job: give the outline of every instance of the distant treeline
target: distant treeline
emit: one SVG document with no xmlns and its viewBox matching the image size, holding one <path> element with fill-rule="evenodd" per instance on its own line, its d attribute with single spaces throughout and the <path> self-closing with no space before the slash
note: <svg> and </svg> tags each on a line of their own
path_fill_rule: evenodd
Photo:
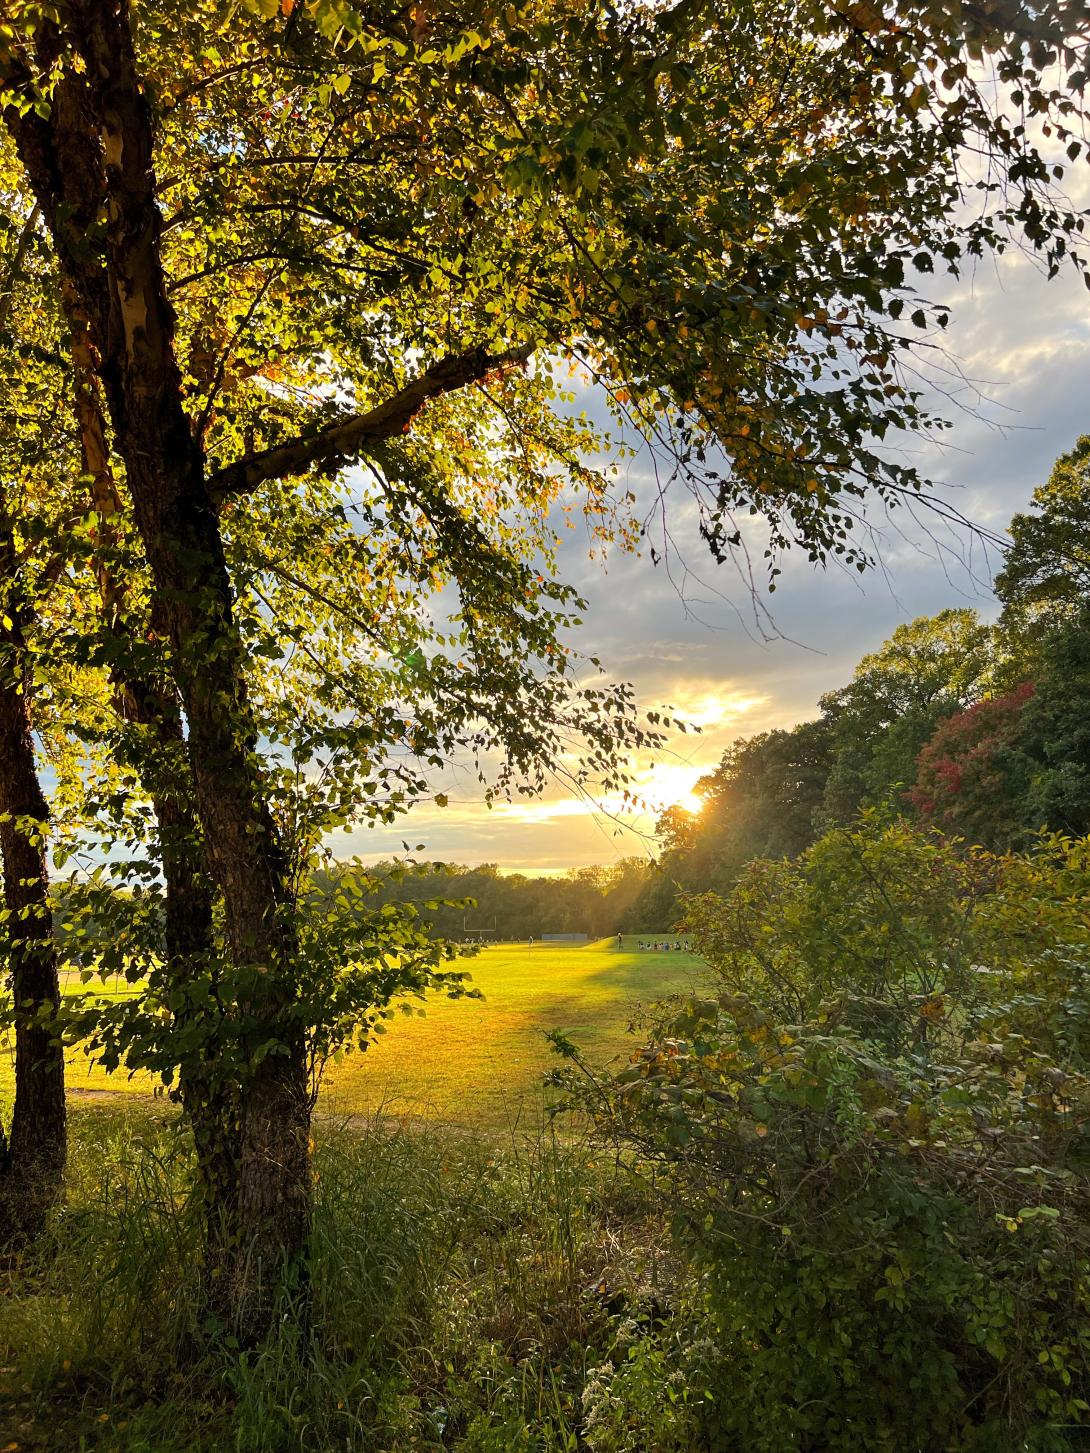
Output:
<svg viewBox="0 0 1090 1453">
<path fill-rule="evenodd" d="M 1010 522 L 1012 545 L 994 587 L 1004 609 L 996 625 L 985 624 L 971 609 L 951 609 L 901 625 L 878 651 L 861 659 L 849 684 L 822 697 L 817 719 L 736 741 L 697 789 L 704 806 L 698 815 L 673 807 L 658 823 L 663 849 L 657 871 L 625 925 L 652 931 L 676 920 L 684 892 L 728 889 L 746 861 L 795 856 L 829 828 L 848 822 L 864 807 L 884 808 L 936 826 L 951 835 L 998 850 L 1023 846 L 1042 828 L 1078 835 L 1090 832 L 1090 434 L 1058 461 L 1047 484 L 1035 491 L 1032 510 Z"/>
<path fill-rule="evenodd" d="M 416 902 L 422 915 L 441 936 L 461 940 L 525 939 L 555 933 L 587 933 L 592 939 L 614 933 L 627 924 L 653 877 L 653 867 L 646 859 L 628 858 L 610 866 L 573 869 L 559 876 L 539 877 L 502 873 L 495 863 L 472 867 L 425 862 L 411 867 L 386 861 L 363 869 L 346 863 L 320 879 L 329 890 L 347 875 L 363 872 L 378 883 L 376 892 L 382 902 Z"/>
</svg>

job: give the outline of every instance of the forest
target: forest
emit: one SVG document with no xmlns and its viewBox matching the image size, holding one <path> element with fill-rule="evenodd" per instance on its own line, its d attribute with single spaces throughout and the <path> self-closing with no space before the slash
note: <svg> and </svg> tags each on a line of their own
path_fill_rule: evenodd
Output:
<svg viewBox="0 0 1090 1453">
<path fill-rule="evenodd" d="M 784 587 L 790 559 L 871 576 L 884 566 L 873 521 L 903 511 L 974 531 L 918 461 L 950 426 L 948 285 L 1014 255 L 1047 279 L 1087 280 L 1090 29 L 1085 0 L 633 0 L 442 1 L 438 0 L 6 0 L 0 15 L 0 825 L 3 1070 L 0 1110 L 0 1450 L 172 1453 L 509 1453 L 1076 1453 L 1090 1424 L 1086 754 L 1086 441 L 1010 528 L 995 626 L 960 608 L 902 627 L 805 726 L 739 744 L 705 784 L 700 815 L 670 814 L 656 877 L 631 865 L 549 886 L 567 918 L 680 921 L 696 955 L 659 1004 L 634 1005 L 613 1056 L 588 1051 L 577 982 L 615 1010 L 650 965 L 618 942 L 594 946 L 582 978 L 525 949 L 508 979 L 535 1003 L 533 1033 L 554 1059 L 536 1105 L 485 1133 L 424 1115 L 334 1114 L 322 1093 L 426 1006 L 476 1011 L 467 914 L 501 910 L 493 872 L 442 874 L 404 859 L 370 870 L 339 847 L 372 824 L 414 840 L 420 812 L 446 806 L 452 765 L 485 805 L 532 800 L 557 781 L 579 799 L 635 801 L 637 766 L 682 727 L 590 649 L 571 551 L 662 566 L 679 520 L 693 527 L 708 571 L 739 566 L 754 602 Z M 450 1075 L 503 1077 L 503 1059 L 475 1060 L 456 1025 L 442 1049 Z M 545 892 L 527 880 L 504 889 L 530 937 Z M 109 1081 L 76 1094 L 77 1065 Z M 522 1074 L 522 1040 L 497 1039 Z"/>
<path fill-rule="evenodd" d="M 593 940 L 629 930 L 643 896 L 649 891 L 654 870 L 650 856 L 629 856 L 607 866 L 578 868 L 546 876 L 501 871 L 494 863 L 468 867 L 452 864 L 402 861 L 371 863 L 364 869 L 341 865 L 329 869 L 317 880 L 318 892 L 335 893 L 337 883 L 354 874 L 365 880 L 379 902 L 414 904 L 421 919 L 438 935 L 459 940 L 484 942 L 535 939 L 557 934 L 584 934 Z M 661 918 L 652 926 L 663 931 L 669 928 L 668 918 Z"/>
</svg>

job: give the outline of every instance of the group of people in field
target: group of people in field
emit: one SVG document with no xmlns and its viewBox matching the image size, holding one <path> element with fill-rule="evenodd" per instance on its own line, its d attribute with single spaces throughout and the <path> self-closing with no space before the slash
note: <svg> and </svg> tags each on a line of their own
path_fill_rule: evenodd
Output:
<svg viewBox="0 0 1090 1453">
<path fill-rule="evenodd" d="M 648 940 L 650 941 L 637 940 L 637 950 L 649 950 L 658 952 L 681 951 L 687 951 L 687 945 L 680 941 L 670 941 L 666 940 L 658 941 Z"/>
</svg>

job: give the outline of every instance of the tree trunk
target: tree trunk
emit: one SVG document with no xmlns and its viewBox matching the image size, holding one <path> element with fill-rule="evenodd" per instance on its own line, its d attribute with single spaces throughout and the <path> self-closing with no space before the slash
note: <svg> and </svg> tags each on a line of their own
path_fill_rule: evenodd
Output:
<svg viewBox="0 0 1090 1453">
<path fill-rule="evenodd" d="M 216 1060 L 223 1011 L 218 1000 L 213 918 L 213 887 L 207 873 L 199 824 L 192 805 L 192 782 L 178 705 L 168 691 L 121 669 L 118 673 L 118 709 L 126 720 L 149 731 L 153 743 L 139 751 L 138 769 L 153 806 L 164 887 L 164 950 L 170 987 L 182 992 L 172 1013 L 174 1028 L 183 1035 L 196 1028 L 202 1043 L 200 1059 L 186 1059 L 179 1071 L 180 1100 L 193 1135 L 205 1224 L 205 1261 L 215 1310 L 230 1312 L 222 1293 L 229 1284 L 229 1252 L 235 1223 L 238 1174 L 237 1134 L 238 1104 Z M 196 987 L 212 989 L 212 997 L 191 994 Z M 126 624 L 120 612 L 114 626 L 122 631 Z"/>
<path fill-rule="evenodd" d="M 199 824 L 192 805 L 192 782 L 178 706 L 170 694 L 153 684 L 123 673 L 119 682 L 119 708 L 126 720 L 150 730 L 154 745 L 141 753 L 140 774 L 153 803 L 164 886 L 164 949 L 170 986 L 183 992 L 173 1014 L 175 1028 L 183 1034 L 197 1027 L 204 1047 L 199 1061 L 186 1060 L 179 1072 L 181 1102 L 194 1139 L 205 1225 L 205 1268 L 215 1310 L 231 1314 L 224 1293 L 230 1286 L 230 1249 L 237 1220 L 238 1152 L 237 1141 L 238 1103 L 217 1062 L 222 1012 L 218 997 L 213 920 L 213 889 L 206 868 Z M 189 995 L 201 981 L 212 990 L 212 998 Z"/>
<path fill-rule="evenodd" d="M 31 685 L 25 644 L 31 611 L 21 587 L 15 543 L 7 513 L 0 510 L 0 841 L 4 881 L 5 924 L 15 1015 L 15 1099 L 12 1122 L 0 1175 L 0 1239 L 7 1241 L 36 1236 L 60 1191 L 66 1155 L 66 1117 L 63 1050 L 57 1020 L 61 1000 L 49 897 L 46 840 L 48 809 L 37 775 L 29 711 Z"/>
<path fill-rule="evenodd" d="M 141 690 L 147 683 L 126 681 L 127 718 L 154 731 L 158 760 L 146 762 L 142 776 L 152 798 L 164 884 L 164 947 L 171 987 L 182 990 L 181 1004 L 174 1011 L 174 1022 L 180 1033 L 198 1027 L 204 1047 L 199 1062 L 186 1061 L 179 1072 L 180 1100 L 193 1135 L 204 1220 L 204 1259 L 211 1305 L 218 1312 L 231 1316 L 232 1247 L 237 1237 L 239 1164 L 237 1133 L 240 1106 L 217 1061 L 221 1012 L 218 1001 L 213 924 L 213 890 L 205 866 L 199 826 L 186 790 L 193 788 L 177 705 L 158 692 Z M 202 980 L 214 991 L 212 999 L 189 997 L 189 992 Z"/>
<path fill-rule="evenodd" d="M 198 819 L 193 806 L 193 783 L 176 691 L 165 682 L 148 679 L 121 663 L 112 672 L 117 710 L 122 719 L 146 730 L 152 740 L 136 749 L 136 766 L 153 805 L 164 885 L 164 947 L 171 986 L 182 990 L 181 1004 L 173 1011 L 177 1027 L 184 1032 L 202 1018 L 206 1049 L 199 1063 L 185 1062 L 179 1074 L 181 1101 L 194 1138 L 205 1220 L 205 1259 L 213 1305 L 229 1313 L 230 1253 L 238 1211 L 237 1097 L 225 1082 L 216 1061 L 221 1014 L 214 955 L 213 896 Z M 108 440 L 87 319 L 69 280 L 63 286 L 66 313 L 71 328 L 75 415 L 79 426 L 83 469 L 90 483 L 90 502 L 96 515 L 94 565 L 106 627 L 128 646 L 146 630 L 146 623 L 130 618 L 126 582 L 116 576 L 108 557 L 121 538 L 116 523 L 123 507 L 111 466 Z M 201 994 L 196 1005 L 188 993 L 202 978 L 214 992 L 210 1000 Z"/>
<path fill-rule="evenodd" d="M 244 656 L 232 613 L 232 597 L 217 515 L 207 487 L 203 454 L 187 416 L 159 247 L 161 220 L 155 197 L 152 118 L 137 72 L 125 0 L 73 0 L 63 11 L 65 31 L 44 20 L 37 37 L 39 63 L 62 62 L 47 116 L 9 106 L 6 118 L 54 241 L 61 267 L 88 319 L 110 420 L 154 584 L 154 613 L 169 635 L 174 677 L 186 719 L 195 797 L 210 869 L 223 895 L 226 932 L 244 1056 L 231 1194 L 223 1198 L 222 1221 L 230 1230 L 229 1306 L 244 1336 L 257 1337 L 268 1327 L 273 1295 L 288 1263 L 301 1267 L 308 1241 L 310 1202 L 309 1130 L 310 1102 L 305 1032 L 294 1011 L 296 939 L 287 867 L 256 754 L 257 730 L 244 687 Z"/>
</svg>

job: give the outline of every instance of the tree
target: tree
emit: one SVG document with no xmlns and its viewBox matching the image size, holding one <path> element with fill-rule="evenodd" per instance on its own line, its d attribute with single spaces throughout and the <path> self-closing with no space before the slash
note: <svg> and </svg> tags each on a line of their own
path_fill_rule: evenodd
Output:
<svg viewBox="0 0 1090 1453">
<path fill-rule="evenodd" d="M 1090 833 L 1090 605 L 1086 604 L 1048 639 L 1040 655 L 1041 672 L 1035 693 L 1022 714 L 1017 746 L 1024 763 L 1021 770 L 1029 781 L 1020 808 L 1026 829 L 1033 832 L 1043 827 L 1075 835 Z"/>
<path fill-rule="evenodd" d="M 67 1151 L 63 1056 L 57 1024 L 60 1002 L 59 978 L 48 898 L 49 881 L 45 850 L 48 809 L 40 784 L 31 730 L 32 668 L 27 639 L 34 626 L 34 612 L 15 533 L 9 482 L 0 484 L 0 858 L 3 866 L 4 924 L 15 1031 L 16 1092 L 9 1137 L 0 1123 L 0 1205 L 5 1225 L 0 1235 L 5 1241 L 35 1232 L 58 1190 Z M 31 244 L 33 229 L 28 223 L 17 235 L 0 310 L 1 322 L 8 323 L 18 274 Z M 9 450 L 4 461 L 9 470 L 19 455 L 18 448 Z"/>
<path fill-rule="evenodd" d="M 1034 694 L 1034 683 L 1027 682 L 1007 693 L 978 702 L 966 711 L 944 719 L 918 756 L 915 784 L 906 795 L 918 814 L 950 833 L 993 848 L 1002 848 L 1023 837 L 1025 830 L 1025 798 L 1028 774 L 1024 753 L 1019 750 L 1024 711 Z"/>
<path fill-rule="evenodd" d="M 0 1127 L 0 1209 L 3 1213 L 3 1241 L 35 1234 L 58 1191 L 66 1154 L 66 1119 L 63 1055 L 59 1023 L 60 995 L 56 947 L 53 936 L 46 851 L 49 811 L 39 780 L 31 729 L 33 676 L 27 641 L 34 628 L 33 611 L 23 577 L 15 531 L 6 497 L 0 493 L 0 856 L 3 864 L 4 942 L 11 978 L 15 1044 L 15 1098 L 9 1138 Z"/>
<path fill-rule="evenodd" d="M 918 811 L 944 829 L 991 846 L 1005 847 L 1045 830 L 1082 836 L 1090 829 L 1090 739 L 1086 725 L 1090 708 L 1090 620 L 1086 606 L 1050 631 L 1036 647 L 1037 681 L 985 701 L 944 721 L 919 756 L 916 783 L 909 797 Z"/>
<path fill-rule="evenodd" d="M 906 787 L 914 781 L 916 757 L 943 718 L 971 705 L 987 687 L 994 670 L 995 646 L 991 629 L 980 622 L 974 610 L 956 607 L 900 625 L 880 650 L 862 658 L 849 685 L 822 698 L 822 709 L 834 724 L 837 749 L 826 790 L 826 811 L 831 822 L 847 822 L 861 805 L 880 803 L 894 789 Z"/>
<path fill-rule="evenodd" d="M 704 889 L 727 890 L 745 863 L 759 857 L 795 856 L 813 841 L 831 761 L 832 737 L 827 720 L 803 723 L 789 730 L 774 730 L 734 742 L 725 752 L 718 767 L 699 781 L 695 790 L 702 802 L 698 814 L 674 806 L 663 815 L 657 827 L 663 849 L 656 878 L 648 884 L 640 902 L 639 925 L 653 930 L 673 923 L 681 911 L 679 893 Z"/>
<path fill-rule="evenodd" d="M 56 10 L 20 0 L 0 38 L 4 115 L 19 163 L 10 173 L 14 212 L 42 209 L 76 340 L 85 338 L 149 576 L 151 625 L 169 646 L 204 853 L 223 908 L 224 946 L 210 970 L 238 1098 L 224 1128 L 227 1181 L 216 1192 L 232 1250 L 225 1282 L 234 1319 L 251 1336 L 268 1323 L 272 1285 L 285 1261 L 299 1268 L 307 1242 L 312 1036 L 326 1043 L 319 973 L 307 977 L 304 950 L 347 952 L 332 932 L 307 938 L 294 847 L 312 848 L 356 794 L 374 814 L 394 814 L 426 790 L 410 764 L 389 765 L 394 748 L 433 759 L 475 719 L 480 750 L 509 745 L 515 775 L 563 760 L 569 688 L 554 591 L 528 565 L 529 540 L 564 481 L 582 485 L 594 529 L 608 534 L 608 498 L 573 450 L 580 433 L 556 415 L 550 358 L 574 359 L 606 387 L 618 412 L 668 449 L 700 504 L 705 535 L 717 556 L 731 549 L 737 511 L 758 511 L 770 522 L 770 561 L 790 541 L 866 563 L 851 526 L 868 487 L 892 503 L 921 484 L 875 445 L 892 427 L 930 424 L 904 373 L 929 325 L 946 317 L 917 293 L 918 276 L 1021 234 L 1053 270 L 1078 250 L 1078 220 L 1049 190 L 1067 162 L 1044 153 L 978 79 L 973 60 L 993 53 L 1003 93 L 1047 120 L 1049 142 L 1076 154 L 1085 16 L 1076 0 L 967 20 L 931 6 L 750 5 L 725 7 L 361 12 L 344 3 L 159 6 L 132 16 L 124 0 L 70 0 Z M 420 581 L 454 577 L 465 589 L 458 647 L 484 660 L 470 689 L 418 620 Z M 580 698 L 588 772 L 615 776 L 617 756 L 636 740 L 624 692 L 595 690 Z M 300 724 L 254 658 L 300 657 L 312 643 L 300 617 L 325 596 L 316 663 L 324 694 Z M 349 601 L 370 530 L 387 535 L 380 577 L 365 599 L 379 613 L 378 658 L 330 671 L 332 621 L 357 644 L 375 623 Z M 957 208 L 959 157 L 971 149 L 1000 163 L 970 220 Z M 362 458 L 374 483 L 353 546 L 335 477 Z M 287 766 L 260 750 L 268 720 L 299 750 Z M 414 688 L 422 722 L 400 718 L 393 683 Z M 302 576 L 278 548 L 300 535 L 310 541 Z M 353 569 L 314 571 L 328 545 L 344 547 Z M 366 1014 L 362 973 L 338 1023 Z M 538 676 L 512 667 L 528 638 Z M 503 546 L 513 518 L 526 526 L 517 549 Z M 382 686 L 374 721 L 367 720 L 369 686 Z M 404 599 L 397 566 L 414 561 Z M 1068 88 L 1049 89 L 1058 64 Z M 263 543 L 253 522 L 275 522 Z"/>
<path fill-rule="evenodd" d="M 1082 435 L 1071 450 L 1058 458 L 1046 483 L 1033 491 L 1032 512 L 1015 514 L 1009 526 L 1011 544 L 1002 570 L 996 575 L 995 590 L 1004 607 L 1002 625 L 1009 630 L 1054 625 L 1071 617 L 1090 593 L 1090 435 Z"/>
<path fill-rule="evenodd" d="M 66 1112 L 59 962 L 50 895 L 49 845 L 58 830 L 39 776 L 39 761 L 47 759 L 57 780 L 70 783 L 75 724 L 87 722 L 86 704 L 95 696 L 54 638 L 58 622 L 71 620 L 75 601 L 66 571 L 72 546 L 74 454 L 71 432 L 58 428 L 55 377 L 24 366 L 25 358 L 50 358 L 57 348 L 56 314 L 36 264 L 42 250 L 35 213 L 4 237 L 5 280 L 0 303 L 6 386 L 0 453 L 0 858 L 3 868 L 2 938 L 6 965 L 4 1028 L 13 1028 L 15 1093 L 9 1135 L 0 1129 L 0 1244 L 18 1244 L 37 1234 L 60 1191 L 67 1152 Z M 18 346 L 13 346 L 12 317 L 26 308 Z"/>
<path fill-rule="evenodd" d="M 137 764 L 148 773 L 157 825 L 152 873 L 162 876 L 164 921 L 156 932 L 177 964 L 207 952 L 211 938 L 211 898 L 201 864 L 176 696 L 146 616 L 146 593 L 111 467 L 106 427 L 85 331 L 65 328 L 65 314 L 79 316 L 59 286 L 34 211 L 15 235 L 2 307 L 5 319 L 17 313 L 23 320 L 19 344 L 9 348 L 5 443 L 5 669 L 3 774 L 6 824 L 3 830 L 15 1042 L 16 1097 L 6 1178 L 12 1235 L 32 1234 L 58 1189 L 66 1154 L 62 1044 L 67 1018 L 61 1013 L 57 967 L 67 953 L 54 937 L 47 848 L 61 857 L 89 833 L 117 845 L 118 820 L 94 805 L 132 791 Z M 32 731 L 56 781 L 51 810 L 37 778 Z M 187 1075 L 190 1119 L 201 1137 L 200 1086 Z"/>
</svg>

